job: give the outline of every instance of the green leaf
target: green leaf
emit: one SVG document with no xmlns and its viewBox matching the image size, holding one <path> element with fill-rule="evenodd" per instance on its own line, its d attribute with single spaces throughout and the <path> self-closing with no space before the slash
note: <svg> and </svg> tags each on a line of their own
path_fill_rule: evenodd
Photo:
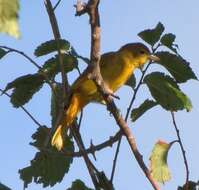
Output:
<svg viewBox="0 0 199 190">
<path fill-rule="evenodd" d="M 154 72 L 145 77 L 144 81 L 147 85 L 152 95 L 157 102 L 159 104 L 164 108 L 167 110 L 172 111 L 176 111 L 180 110 L 185 109 L 188 111 L 190 111 L 192 107 L 191 101 L 189 99 L 180 89 L 176 82 L 170 77 L 167 75 L 162 74 L 164 73 Z"/>
<path fill-rule="evenodd" d="M 157 105 L 157 102 L 155 102 L 152 100 L 147 99 L 147 100 L 144 101 L 139 107 L 132 110 L 131 114 L 131 118 L 133 122 L 135 121 L 140 117 L 147 111 Z"/>
<path fill-rule="evenodd" d="M 36 48 L 34 53 L 37 57 L 49 54 L 53 52 L 58 51 L 58 46 L 56 45 L 58 45 L 56 40 L 51 40 L 46 42 L 41 44 L 41 45 Z M 61 52 L 64 53 L 68 52 L 70 47 L 70 43 L 67 40 L 61 39 L 58 41 Z"/>
<path fill-rule="evenodd" d="M 178 187 L 178 190 L 193 190 L 197 190 L 199 186 L 199 180 L 198 182 L 190 181 L 188 183 L 188 189 L 187 189 L 187 185 L 185 184 L 184 183 L 183 187 Z"/>
<path fill-rule="evenodd" d="M 69 190 L 94 190 L 92 189 L 87 187 L 84 183 L 85 182 L 80 181 L 82 180 L 76 179 L 78 180 L 75 180 L 72 184 L 71 188 L 66 189 Z"/>
<path fill-rule="evenodd" d="M 5 56 L 8 52 L 1 48 L 0 49 L 0 59 Z"/>
<path fill-rule="evenodd" d="M 56 74 L 57 75 L 61 70 L 60 69 L 59 58 L 57 54 L 56 56 L 46 61 L 42 68 L 42 71 L 46 73 L 47 74 L 49 78 L 54 78 Z M 70 55 L 65 54 L 61 55 L 63 56 L 63 60 L 65 71 L 66 73 L 71 71 L 75 68 L 77 67 L 77 59 L 74 57 Z"/>
<path fill-rule="evenodd" d="M 12 190 L 10 188 L 1 183 L 0 184 L 0 190 Z"/>
<path fill-rule="evenodd" d="M 158 141 L 155 145 L 152 151 L 152 153 L 150 157 L 150 169 L 152 177 L 158 182 L 163 183 L 170 180 L 171 178 L 170 172 L 167 163 L 167 159 L 168 153 L 170 146 L 171 145 L 167 143 L 162 141 Z"/>
<path fill-rule="evenodd" d="M 132 87 L 130 88 L 134 89 L 136 85 L 136 79 L 134 74 L 133 73 L 126 83 L 126 85 Z"/>
<path fill-rule="evenodd" d="M 60 107 L 61 104 L 63 99 L 61 98 L 63 98 L 62 95 L 63 94 L 62 91 L 62 84 L 60 83 L 61 84 L 56 84 L 55 89 L 54 87 L 54 92 L 52 92 L 51 101 L 51 118 L 52 118 L 51 122 L 52 126 L 55 126 L 55 123 L 57 119 L 59 113 Z"/>
<path fill-rule="evenodd" d="M 9 83 L 7 85 L 4 91 L 6 91 L 12 89 L 13 89 L 10 100 L 14 107 L 18 108 L 28 102 L 33 96 L 36 92 L 40 90 L 43 84 L 44 80 L 43 76 L 39 74 L 29 74 L 20 77 Z"/>
<path fill-rule="evenodd" d="M 163 45 L 167 47 L 174 52 L 177 53 L 177 49 L 174 47 L 177 47 L 176 43 L 175 45 L 174 43 L 176 36 L 174 34 L 170 33 L 166 34 L 164 34 L 161 39 L 162 40 L 160 40 Z"/>
<path fill-rule="evenodd" d="M 190 66 L 188 62 L 181 57 L 174 54 L 172 54 L 168 52 L 157 52 L 157 54 L 156 54 L 160 59 L 161 60 L 157 63 L 163 66 L 168 70 L 178 83 L 182 83 L 187 81 L 188 80 L 193 79 L 197 79 L 196 75 L 195 75 Z"/>
<path fill-rule="evenodd" d="M 138 34 L 139 37 L 152 46 L 153 46 L 159 41 L 162 34 L 164 30 L 164 28 L 163 24 L 159 22 L 154 29 L 148 29 L 143 31 Z"/>
<path fill-rule="evenodd" d="M 5 33 L 13 37 L 18 38 L 19 38 L 20 34 L 19 30 L 18 21 L 19 4 L 18 0 L 0 0 L 0 32 Z"/>
<path fill-rule="evenodd" d="M 48 150 L 44 150 L 36 153 L 36 154 L 33 160 L 31 161 L 30 166 L 24 168 L 20 170 L 19 169 L 20 177 L 24 182 L 24 186 L 25 188 L 33 181 L 38 184 L 43 184 L 43 187 L 52 186 L 53 186 L 57 183 L 61 182 L 64 176 L 69 170 L 69 168 L 74 158 L 66 156 L 62 153 L 57 151 L 55 148 L 49 146 Z M 32 143 L 31 144 L 39 149 L 43 147 L 46 138 L 49 134 L 49 129 L 45 127 L 40 127 L 37 131 L 32 137 L 32 138 L 36 141 Z M 66 150 L 72 152 L 74 151 L 74 147 L 73 143 L 70 138 L 66 137 L 65 140 L 64 145 L 64 149 L 68 149 Z"/>
</svg>

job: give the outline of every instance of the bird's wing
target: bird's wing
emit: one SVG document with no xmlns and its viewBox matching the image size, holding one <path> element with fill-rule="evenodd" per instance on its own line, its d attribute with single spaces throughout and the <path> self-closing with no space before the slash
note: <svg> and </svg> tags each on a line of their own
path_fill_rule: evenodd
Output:
<svg viewBox="0 0 199 190">
<path fill-rule="evenodd" d="M 76 80 L 71 87 L 72 92 L 76 92 L 77 91 L 82 93 L 83 95 L 90 96 L 94 95 L 97 91 L 96 87 L 93 81 L 87 78 L 87 72 L 88 74 L 87 68 Z M 105 69 L 111 66 L 110 65 L 114 57 L 114 52 L 108 52 L 110 53 L 103 54 L 101 57 L 100 66 L 102 75 L 103 77 L 104 70 L 109 70 L 110 73 L 111 72 L 110 69 Z"/>
</svg>

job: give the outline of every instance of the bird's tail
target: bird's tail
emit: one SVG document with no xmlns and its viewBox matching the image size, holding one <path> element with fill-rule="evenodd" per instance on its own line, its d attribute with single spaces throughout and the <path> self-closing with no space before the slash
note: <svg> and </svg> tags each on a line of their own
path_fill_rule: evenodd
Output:
<svg viewBox="0 0 199 190">
<path fill-rule="evenodd" d="M 84 99 L 80 94 L 76 93 L 74 94 L 73 94 L 71 98 L 70 103 L 67 110 L 66 111 L 61 122 L 55 132 L 53 136 L 51 141 L 51 145 L 56 147 L 59 151 L 60 150 L 63 148 L 64 142 L 63 137 L 64 127 L 68 128 L 73 122 L 77 115 L 81 110 L 85 104 L 86 103 Z"/>
</svg>

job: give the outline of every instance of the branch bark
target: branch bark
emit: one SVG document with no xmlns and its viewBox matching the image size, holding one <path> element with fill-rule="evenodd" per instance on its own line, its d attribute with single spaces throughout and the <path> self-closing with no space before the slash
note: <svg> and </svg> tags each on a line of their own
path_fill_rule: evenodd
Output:
<svg viewBox="0 0 199 190">
<path fill-rule="evenodd" d="M 85 13 L 88 13 L 90 19 L 91 31 L 91 53 L 90 58 L 91 62 L 89 66 L 88 67 L 88 78 L 92 79 L 95 83 L 98 89 L 98 90 L 104 99 L 107 105 L 107 109 L 111 112 L 114 117 L 116 122 L 126 137 L 128 142 L 135 157 L 139 165 L 155 190 L 159 190 L 159 188 L 157 184 L 152 177 L 149 170 L 148 169 L 143 160 L 142 156 L 138 150 L 135 139 L 130 129 L 125 121 L 119 113 L 119 112 L 114 102 L 109 90 L 103 81 L 102 77 L 100 73 L 100 65 L 99 67 L 100 59 L 100 19 L 99 15 L 98 8 L 100 1 L 101 0 L 89 0 L 86 6 L 81 7 L 80 9 L 80 3 L 77 7 L 77 11 L 76 15 L 81 15 Z M 80 12 L 77 12 L 79 8 Z"/>
</svg>

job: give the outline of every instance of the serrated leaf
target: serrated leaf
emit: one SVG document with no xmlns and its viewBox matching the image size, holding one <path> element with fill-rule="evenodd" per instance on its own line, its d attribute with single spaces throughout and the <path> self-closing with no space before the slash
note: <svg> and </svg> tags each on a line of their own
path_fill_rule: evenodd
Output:
<svg viewBox="0 0 199 190">
<path fill-rule="evenodd" d="M 60 69 L 59 59 L 57 54 L 56 56 L 46 61 L 42 68 L 42 71 L 46 73 L 47 74 L 49 78 L 54 78 L 56 74 L 57 75 L 61 70 Z M 77 59 L 74 57 L 70 55 L 65 54 L 61 55 L 63 56 L 63 60 L 65 71 L 66 73 L 71 71 L 75 68 L 77 67 Z"/>
<path fill-rule="evenodd" d="M 58 51 L 58 45 L 56 40 L 51 40 L 46 42 L 41 44 L 41 45 L 36 48 L 34 53 L 37 57 L 49 54 L 53 52 Z M 68 52 L 69 48 L 70 48 L 70 44 L 67 40 L 61 39 L 57 42 L 59 43 L 59 47 L 62 53 L 64 53 Z"/>
<path fill-rule="evenodd" d="M 5 185 L 1 183 L 0 184 L 0 190 L 12 190 L 10 188 Z"/>
<path fill-rule="evenodd" d="M 18 0 L 0 0 L 0 32 L 5 33 L 13 37 L 18 38 L 19 38 L 20 34 L 19 30 L 18 21 L 19 4 Z"/>
<path fill-rule="evenodd" d="M 175 47 L 178 45 L 174 44 L 174 43 L 176 36 L 174 34 L 170 33 L 166 34 L 164 34 L 161 39 L 160 41 L 163 45 L 167 47 L 174 52 L 177 53 L 177 49 Z"/>
<path fill-rule="evenodd" d="M 76 179 L 78 180 L 75 180 L 72 184 L 71 188 L 66 189 L 69 190 L 94 190 L 92 189 L 87 187 L 84 183 L 85 182 L 80 181 L 82 180 Z"/>
<path fill-rule="evenodd" d="M 199 181 L 197 182 L 192 181 L 188 181 L 188 189 L 187 188 L 187 184 L 184 184 L 183 187 L 178 187 L 178 189 L 177 190 L 197 190 L 199 186 Z"/>
<path fill-rule="evenodd" d="M 55 89 L 54 87 L 54 92 L 52 92 L 51 101 L 51 125 L 54 126 L 55 126 L 55 123 L 57 119 L 58 113 L 59 115 L 60 106 L 62 102 L 63 98 L 62 100 L 63 97 L 62 96 L 63 92 L 62 94 L 62 84 L 60 83 L 61 84 L 56 84 Z"/>
<path fill-rule="evenodd" d="M 187 81 L 188 80 L 193 79 L 197 79 L 196 75 L 194 73 L 191 68 L 189 63 L 181 57 L 171 53 L 162 51 L 163 52 L 157 52 L 156 54 L 160 59 L 161 60 L 157 63 L 163 66 L 168 70 L 178 83 L 182 83 Z"/>
<path fill-rule="evenodd" d="M 0 49 L 0 59 L 4 57 L 8 52 L 1 48 Z"/>
<path fill-rule="evenodd" d="M 157 102 L 148 99 L 144 101 L 139 107 L 132 110 L 131 114 L 131 118 L 133 122 L 135 121 L 140 117 L 147 111 L 157 105 Z"/>
<path fill-rule="evenodd" d="M 134 74 L 133 73 L 126 83 L 126 85 L 132 87 L 130 88 L 134 89 L 136 85 L 136 79 Z"/>
<path fill-rule="evenodd" d="M 151 174 L 154 180 L 158 181 L 156 182 L 165 183 L 167 180 L 168 182 L 171 178 L 170 172 L 167 163 L 167 159 L 168 153 L 170 146 L 171 145 L 167 143 L 162 141 L 158 141 L 155 145 L 152 151 L 152 153 L 150 157 L 150 168 Z"/>
<path fill-rule="evenodd" d="M 28 102 L 33 96 L 36 92 L 40 90 L 44 82 L 44 79 L 42 75 L 38 74 L 29 74 L 20 77 L 9 83 L 7 85 L 4 91 L 6 91 L 12 89 L 13 89 L 10 100 L 14 107 L 18 108 Z"/>
<path fill-rule="evenodd" d="M 162 34 L 164 30 L 164 28 L 163 24 L 159 22 L 154 29 L 148 29 L 143 31 L 138 34 L 139 37 L 152 46 L 153 46 L 159 41 Z"/>
<path fill-rule="evenodd" d="M 167 110 L 172 111 L 176 111 L 180 110 L 185 109 L 188 111 L 190 111 L 192 107 L 192 105 L 190 99 L 182 92 L 177 84 L 172 78 L 167 75 L 165 75 L 162 73 L 156 72 L 152 72 L 154 73 L 149 74 L 144 78 L 144 82 L 146 83 L 152 95 L 157 102 L 159 104 L 164 108 Z"/>
<path fill-rule="evenodd" d="M 53 186 L 57 183 L 61 182 L 64 176 L 69 170 L 69 168 L 74 158 L 66 156 L 57 151 L 56 149 L 52 147 L 48 147 L 48 150 L 37 152 L 34 158 L 31 162 L 30 166 L 24 168 L 20 170 L 19 169 L 20 177 L 24 182 L 24 186 L 25 188 L 33 181 L 38 184 L 43 184 L 43 187 L 52 186 Z M 45 141 L 47 136 L 49 135 L 49 129 L 45 127 L 40 127 L 37 131 L 32 137 L 35 141 L 31 144 L 39 149 L 43 147 Z M 64 148 L 65 150 L 73 152 L 74 151 L 74 147 L 73 143 L 69 137 L 66 137 L 64 143 Z"/>
</svg>

